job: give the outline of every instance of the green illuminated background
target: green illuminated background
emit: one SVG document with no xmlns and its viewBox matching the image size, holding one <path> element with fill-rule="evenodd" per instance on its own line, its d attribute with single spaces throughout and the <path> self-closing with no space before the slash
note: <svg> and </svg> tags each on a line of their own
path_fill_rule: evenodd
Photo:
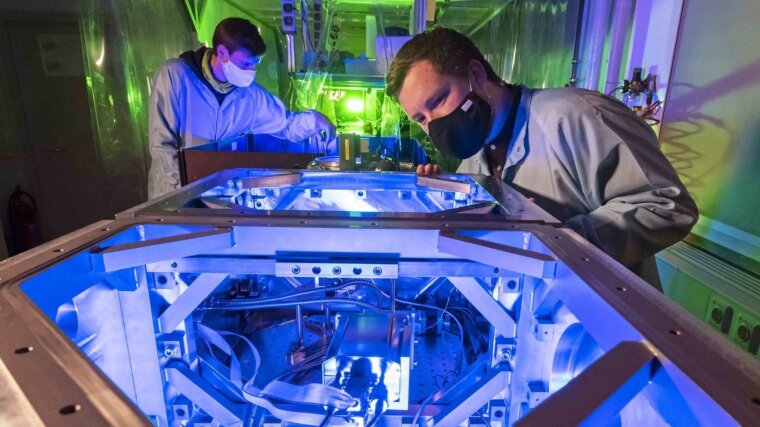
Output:
<svg viewBox="0 0 760 427">
<path fill-rule="evenodd" d="M 367 26 L 375 27 L 370 34 L 381 34 L 409 30 L 412 16 L 412 0 L 369 1 L 365 0 L 324 1 L 324 21 L 321 37 L 305 42 L 300 18 L 301 2 L 297 1 L 298 27 L 295 42 L 298 69 L 294 75 L 287 72 L 286 47 L 281 28 L 280 2 L 268 0 L 109 0 L 81 0 L 87 81 L 96 140 L 110 186 L 123 194 L 125 203 L 132 204 L 145 199 L 146 176 L 150 161 L 147 149 L 147 107 L 152 76 L 163 61 L 210 42 L 216 24 L 223 18 L 233 16 L 249 19 L 259 27 L 268 49 L 257 71 L 256 82 L 282 98 L 292 110 L 317 109 L 337 123 L 340 131 L 386 136 L 411 136 L 420 140 L 434 161 L 443 165 L 444 170 L 453 171 L 458 163 L 437 153 L 419 127 L 410 123 L 397 105 L 384 97 L 383 76 L 364 70 L 358 74 L 345 63 L 364 55 L 373 61 L 372 42 L 367 43 Z M 431 25 L 452 27 L 472 37 L 498 72 L 508 81 L 538 87 L 562 86 L 569 80 L 578 1 L 543 0 L 475 0 L 471 1 L 438 1 Z M 314 61 L 303 62 L 304 52 L 312 49 Z"/>
</svg>

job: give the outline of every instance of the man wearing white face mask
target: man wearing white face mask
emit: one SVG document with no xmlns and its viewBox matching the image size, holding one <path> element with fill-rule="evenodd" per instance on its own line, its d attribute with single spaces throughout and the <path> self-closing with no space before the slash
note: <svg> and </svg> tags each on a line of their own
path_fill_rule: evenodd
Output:
<svg viewBox="0 0 760 427">
<path fill-rule="evenodd" d="M 226 18 L 217 25 L 212 40 L 214 47 L 185 52 L 178 58 L 167 61 L 157 72 L 152 85 L 149 124 L 149 142 L 152 161 L 148 187 L 149 198 L 154 198 L 177 189 L 180 185 L 178 150 L 248 133 L 269 134 L 297 142 L 315 135 L 322 145 L 333 139 L 336 127 L 323 115 L 315 111 L 296 113 L 288 111 L 281 101 L 254 82 L 256 68 L 266 47 L 257 27 L 243 18 Z M 320 147 L 320 152 L 326 151 L 326 147 Z"/>
</svg>

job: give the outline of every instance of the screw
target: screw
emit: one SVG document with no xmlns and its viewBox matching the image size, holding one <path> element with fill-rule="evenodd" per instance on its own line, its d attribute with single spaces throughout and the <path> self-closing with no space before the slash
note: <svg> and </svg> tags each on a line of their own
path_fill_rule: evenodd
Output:
<svg viewBox="0 0 760 427">
<path fill-rule="evenodd" d="M 338 275 L 340 275 L 342 271 L 341 267 L 337 266 L 334 266 L 332 270 L 333 274 Z"/>
<path fill-rule="evenodd" d="M 25 354 L 30 352 L 34 350 L 34 347 L 32 346 L 26 346 L 28 347 L 23 347 L 15 350 L 14 352 L 17 354 Z"/>
<path fill-rule="evenodd" d="M 82 409 L 81 405 L 77 404 L 73 404 L 75 405 L 69 405 L 65 406 L 58 411 L 62 415 L 69 415 L 78 412 Z"/>
<path fill-rule="evenodd" d="M 500 350 L 500 355 L 499 353 L 500 358 L 504 361 L 510 361 L 512 357 L 512 353 L 510 349 L 508 348 L 504 348 Z"/>
<path fill-rule="evenodd" d="M 171 265 L 172 268 L 177 268 L 178 264 L 175 262 L 174 261 Z"/>
<path fill-rule="evenodd" d="M 358 267 L 354 267 L 353 269 L 353 273 L 356 275 L 360 275 L 362 273 L 362 269 Z"/>
<path fill-rule="evenodd" d="M 294 265 L 291 270 L 293 273 L 294 274 L 299 274 L 301 271 L 301 269 L 298 265 Z"/>
<path fill-rule="evenodd" d="M 382 274 L 382 268 L 378 267 L 375 267 L 373 270 L 374 275 L 378 275 L 378 276 Z"/>
</svg>

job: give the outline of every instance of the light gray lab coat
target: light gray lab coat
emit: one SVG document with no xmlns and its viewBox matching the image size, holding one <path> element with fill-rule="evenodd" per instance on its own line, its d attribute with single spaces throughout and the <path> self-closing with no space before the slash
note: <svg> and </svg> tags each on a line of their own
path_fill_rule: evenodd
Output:
<svg viewBox="0 0 760 427">
<path fill-rule="evenodd" d="M 174 190 L 180 186 L 180 180 L 177 150 L 205 144 L 211 141 L 233 137 L 248 133 L 271 134 L 293 141 L 304 140 L 315 133 L 315 120 L 313 112 L 296 113 L 288 111 L 280 100 L 255 83 L 245 88 L 236 88 L 229 93 L 220 105 L 211 91 L 182 59 L 170 59 L 155 74 L 150 100 L 149 131 L 149 147 L 152 159 L 149 175 L 148 192 L 151 199 Z"/>
<path fill-rule="evenodd" d="M 686 236 L 698 218 L 697 208 L 669 162 L 660 150 L 654 132 L 622 103 L 596 92 L 573 88 L 535 90 L 523 87 L 506 162 L 501 178 L 570 228 L 655 286 L 660 287 L 653 255 Z M 460 164 L 457 172 L 490 175 L 484 150 Z"/>
</svg>

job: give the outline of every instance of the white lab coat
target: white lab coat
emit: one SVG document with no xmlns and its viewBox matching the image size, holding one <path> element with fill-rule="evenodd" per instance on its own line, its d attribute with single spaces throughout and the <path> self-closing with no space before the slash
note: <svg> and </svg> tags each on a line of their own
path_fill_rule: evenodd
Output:
<svg viewBox="0 0 760 427">
<path fill-rule="evenodd" d="M 280 100 L 255 83 L 245 88 L 236 88 L 229 93 L 220 105 L 211 91 L 182 59 L 170 59 L 155 74 L 150 100 L 149 129 L 149 147 L 152 160 L 149 176 L 148 192 L 151 199 L 176 189 L 180 186 L 178 159 L 178 149 L 202 145 L 212 141 L 241 135 L 247 133 L 272 134 L 293 141 L 303 140 L 315 134 L 315 120 L 313 111 L 298 113 L 288 111 Z"/>
<path fill-rule="evenodd" d="M 698 218 L 697 208 L 672 166 L 659 149 L 655 133 L 619 101 L 596 92 L 573 88 L 535 90 L 523 87 L 506 162 L 501 178 L 570 228 L 655 286 L 660 287 L 653 255 L 686 236 Z M 460 164 L 458 172 L 490 175 L 484 150 Z"/>
</svg>

